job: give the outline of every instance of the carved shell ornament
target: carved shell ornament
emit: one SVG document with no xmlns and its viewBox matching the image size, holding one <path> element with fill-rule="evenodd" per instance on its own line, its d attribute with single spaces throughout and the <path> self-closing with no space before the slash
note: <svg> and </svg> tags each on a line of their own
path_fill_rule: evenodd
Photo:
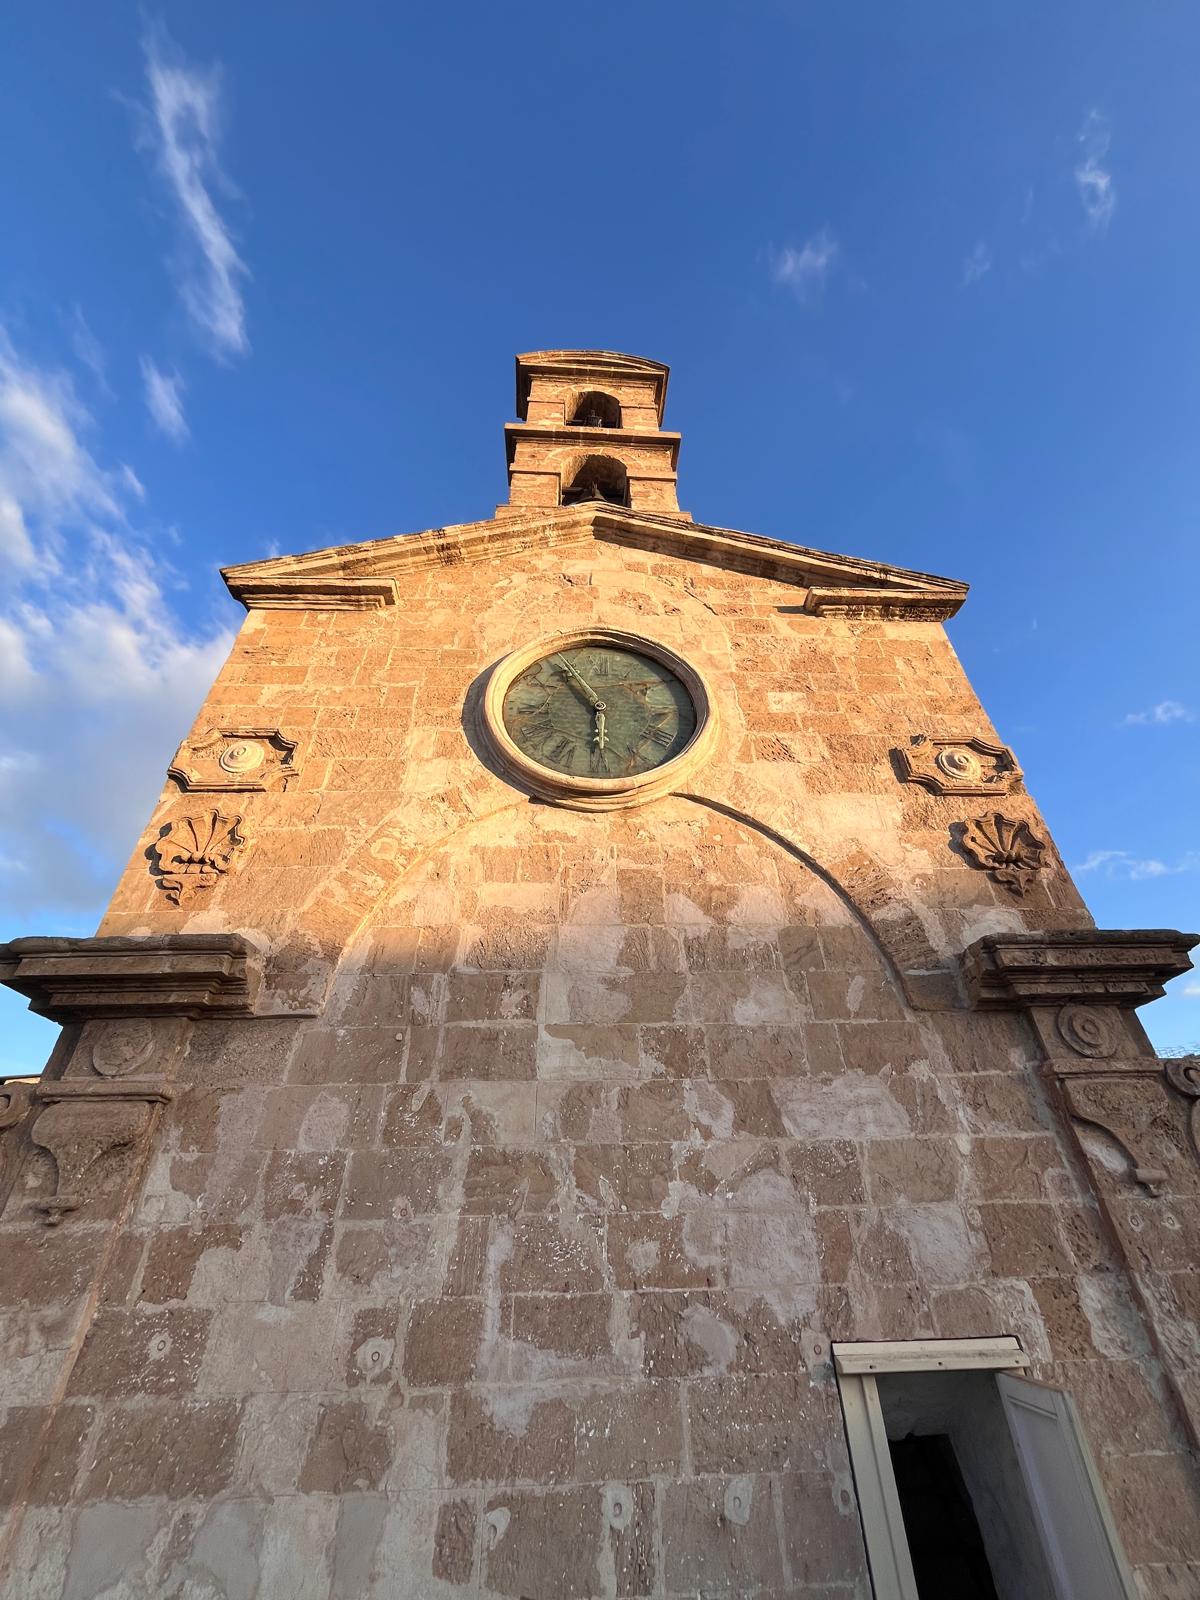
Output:
<svg viewBox="0 0 1200 1600">
<path fill-rule="evenodd" d="M 1025 821 L 1011 819 L 996 810 L 962 824 L 961 846 L 973 862 L 1018 896 L 1023 896 L 1042 867 L 1047 846 L 1045 841 L 1039 838 Z"/>
<path fill-rule="evenodd" d="M 245 842 L 239 830 L 243 819 L 239 816 L 230 817 L 215 810 L 175 819 L 153 846 L 158 859 L 159 872 L 158 883 L 172 903 L 178 905 L 202 889 L 211 888 L 230 867 L 235 855 Z"/>
</svg>

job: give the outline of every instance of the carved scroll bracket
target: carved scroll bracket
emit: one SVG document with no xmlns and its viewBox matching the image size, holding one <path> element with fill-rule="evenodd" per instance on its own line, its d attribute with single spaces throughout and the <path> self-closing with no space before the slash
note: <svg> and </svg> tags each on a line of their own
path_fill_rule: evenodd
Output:
<svg viewBox="0 0 1200 1600">
<path fill-rule="evenodd" d="M 1167 1083 L 1178 1093 L 1190 1102 L 1188 1113 L 1188 1129 L 1193 1151 L 1200 1162 L 1200 1056 L 1194 1055 L 1175 1059 L 1169 1059 L 1164 1062 L 1164 1072 Z"/>
<path fill-rule="evenodd" d="M 175 1092 L 161 1077 L 138 1079 L 128 1078 L 120 1082 L 70 1080 L 37 1086 L 36 1098 L 45 1106 L 31 1128 L 32 1143 L 46 1150 L 54 1160 L 56 1179 L 52 1195 L 33 1201 L 34 1208 L 44 1213 L 47 1226 L 56 1226 L 89 1198 L 85 1183 L 101 1156 L 138 1144 L 150 1129 L 156 1108 L 172 1099 Z"/>
<path fill-rule="evenodd" d="M 1089 1124 L 1106 1133 L 1126 1155 L 1130 1163 L 1132 1179 L 1156 1198 L 1170 1177 L 1155 1150 L 1156 1145 L 1170 1144 L 1174 1111 L 1161 1092 L 1162 1062 L 1155 1056 L 1096 1061 L 1054 1057 L 1045 1063 L 1044 1074 L 1057 1083 L 1065 1108 L 1074 1120 Z"/>
<path fill-rule="evenodd" d="M 102 1157 L 131 1151 L 126 1168 L 136 1166 L 136 1150 L 150 1135 L 158 1109 L 181 1090 L 173 1081 L 196 1018 L 252 1016 L 259 984 L 260 958 L 248 940 L 233 934 L 175 935 L 74 939 L 24 938 L 0 946 L 0 980 L 29 998 L 31 1009 L 62 1024 L 84 1025 L 68 1037 L 69 1055 L 55 1077 L 41 1079 L 6 1104 L 0 1094 L 0 1126 L 19 1114 L 21 1102 L 34 1109 L 29 1139 L 51 1156 L 55 1174 L 53 1193 L 32 1203 L 53 1226 L 94 1196 L 102 1179 L 96 1168 Z"/>
<path fill-rule="evenodd" d="M 32 1082 L 20 1080 L 12 1080 L 0 1084 L 0 1132 L 6 1131 L 18 1125 L 28 1113 L 33 1102 L 33 1091 L 35 1086 Z"/>
<path fill-rule="evenodd" d="M 1162 994 L 1165 982 L 1190 968 L 1188 954 L 1200 938 L 1170 930 L 1071 930 L 985 937 L 963 955 L 968 990 L 976 1007 L 1026 1011 L 1043 1056 L 1043 1074 L 1056 1084 L 1062 1104 L 1071 1119 L 1102 1129 L 1130 1157 L 1133 1179 L 1151 1194 L 1158 1194 L 1169 1178 L 1165 1164 L 1181 1147 L 1178 1111 L 1166 1085 L 1189 1097 L 1193 1151 L 1198 1153 L 1196 1107 L 1200 1099 L 1200 1075 L 1190 1065 L 1165 1063 L 1149 1052 L 1132 1010 Z"/>
</svg>

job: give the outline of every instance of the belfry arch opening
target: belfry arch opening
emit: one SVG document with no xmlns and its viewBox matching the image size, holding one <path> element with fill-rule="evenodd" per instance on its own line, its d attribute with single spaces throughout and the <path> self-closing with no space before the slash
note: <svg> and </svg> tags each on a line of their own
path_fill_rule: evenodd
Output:
<svg viewBox="0 0 1200 1600">
<path fill-rule="evenodd" d="M 597 500 L 628 508 L 630 503 L 628 478 L 625 466 L 615 458 L 599 455 L 588 455 L 580 464 L 569 481 L 562 487 L 561 504 L 567 506 Z"/>
<path fill-rule="evenodd" d="M 622 425 L 620 402 L 613 396 L 600 390 L 588 390 L 580 394 L 570 420 L 572 426 L 619 429 Z"/>
</svg>

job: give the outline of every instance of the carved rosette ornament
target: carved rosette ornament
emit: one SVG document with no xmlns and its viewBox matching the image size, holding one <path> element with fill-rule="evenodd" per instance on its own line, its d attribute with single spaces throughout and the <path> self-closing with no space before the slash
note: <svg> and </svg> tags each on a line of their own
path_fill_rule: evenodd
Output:
<svg viewBox="0 0 1200 1600">
<path fill-rule="evenodd" d="M 1047 843 L 1037 836 L 1025 821 L 1010 819 L 997 810 L 955 826 L 961 830 L 959 842 L 971 861 L 1019 897 L 1026 894 L 1035 876 L 1042 870 Z"/>
<path fill-rule="evenodd" d="M 285 789 L 301 769 L 295 764 L 296 741 L 287 739 L 277 728 L 213 729 L 200 738 L 184 741 L 169 768 L 169 775 L 186 791 L 233 792 L 259 792 L 277 787 Z"/>
<path fill-rule="evenodd" d="M 199 891 L 213 887 L 230 868 L 234 858 L 246 841 L 239 830 L 243 818 L 214 811 L 177 818 L 168 825 L 153 846 L 158 862 L 157 882 L 169 901 L 179 906 Z"/>
<path fill-rule="evenodd" d="M 147 1065 L 154 1054 L 155 1044 L 154 1030 L 147 1018 L 134 1018 L 109 1024 L 91 1046 L 91 1064 L 94 1071 L 105 1078 L 123 1077 Z"/>
<path fill-rule="evenodd" d="M 1061 1008 L 1056 1019 L 1058 1032 L 1065 1043 L 1079 1055 L 1096 1059 L 1108 1058 L 1116 1053 L 1119 1043 L 1118 1031 L 1111 1019 L 1102 1011 L 1093 1007 L 1069 1003 Z"/>
<path fill-rule="evenodd" d="M 936 795 L 994 796 L 1011 792 L 1020 782 L 1022 773 L 1010 748 L 977 737 L 957 738 L 921 734 L 914 736 L 909 747 L 895 750 L 904 780 L 920 784 Z"/>
</svg>

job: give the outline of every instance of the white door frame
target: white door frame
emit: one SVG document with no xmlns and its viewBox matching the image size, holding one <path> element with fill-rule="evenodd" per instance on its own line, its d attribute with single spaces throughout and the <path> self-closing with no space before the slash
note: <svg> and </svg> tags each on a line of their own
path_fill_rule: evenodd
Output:
<svg viewBox="0 0 1200 1600">
<path fill-rule="evenodd" d="M 893 1373 L 972 1369 L 1002 1371 L 1026 1368 L 1030 1362 L 1014 1337 L 970 1339 L 834 1343 L 831 1348 L 842 1404 L 845 1427 L 875 1600 L 919 1600 L 877 1386 L 877 1376 Z"/>
<path fill-rule="evenodd" d="M 974 1369 L 993 1372 L 1053 1584 L 1060 1600 L 1138 1600 L 1137 1586 L 1121 1545 L 1094 1460 L 1071 1397 L 1061 1389 L 1016 1374 L 1031 1364 L 1014 1337 L 976 1339 L 835 1343 L 831 1347 L 842 1403 L 847 1439 L 875 1600 L 919 1600 L 876 1379 L 891 1374 Z"/>
</svg>

